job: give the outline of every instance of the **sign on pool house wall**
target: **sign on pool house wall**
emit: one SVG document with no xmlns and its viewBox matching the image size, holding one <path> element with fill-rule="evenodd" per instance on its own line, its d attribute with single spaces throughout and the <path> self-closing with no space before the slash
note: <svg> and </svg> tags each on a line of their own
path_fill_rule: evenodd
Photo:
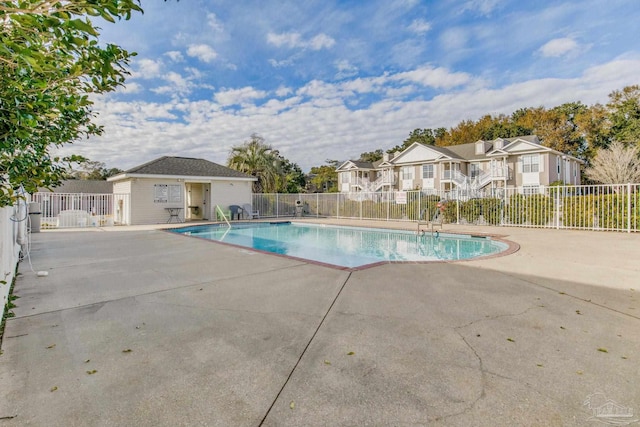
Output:
<svg viewBox="0 0 640 427">
<path fill-rule="evenodd" d="M 182 202 L 182 197 L 181 185 L 169 184 L 154 184 L 154 203 L 178 203 Z"/>
</svg>

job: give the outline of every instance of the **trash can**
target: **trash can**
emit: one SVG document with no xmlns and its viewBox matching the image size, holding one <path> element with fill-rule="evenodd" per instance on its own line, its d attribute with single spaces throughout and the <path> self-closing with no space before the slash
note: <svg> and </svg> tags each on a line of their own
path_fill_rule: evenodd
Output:
<svg viewBox="0 0 640 427">
<path fill-rule="evenodd" d="M 30 231 L 33 233 L 39 233 L 41 228 L 41 220 L 42 216 L 40 204 L 36 202 L 32 202 L 28 204 L 28 210 L 30 226 Z"/>
</svg>

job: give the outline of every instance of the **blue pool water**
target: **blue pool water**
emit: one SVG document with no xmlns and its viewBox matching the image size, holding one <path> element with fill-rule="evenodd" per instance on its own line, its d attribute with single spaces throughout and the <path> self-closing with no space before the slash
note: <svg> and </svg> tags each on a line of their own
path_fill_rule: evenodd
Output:
<svg viewBox="0 0 640 427">
<path fill-rule="evenodd" d="M 282 222 L 270 223 L 233 224 L 231 229 L 224 225 L 208 225 L 188 227 L 170 230 L 173 232 L 250 248 L 314 261 L 343 267 L 354 268 L 375 263 L 396 261 L 429 261 L 469 259 L 499 253 L 509 248 L 506 243 L 480 237 L 439 233 L 437 237 L 429 232 L 422 235 L 407 231 L 351 227 L 345 227 Z"/>
</svg>

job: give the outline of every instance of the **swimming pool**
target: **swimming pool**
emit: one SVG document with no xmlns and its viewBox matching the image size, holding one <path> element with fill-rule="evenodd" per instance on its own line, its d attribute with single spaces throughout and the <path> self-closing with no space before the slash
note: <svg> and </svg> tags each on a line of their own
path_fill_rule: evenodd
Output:
<svg viewBox="0 0 640 427">
<path fill-rule="evenodd" d="M 275 223 L 234 223 L 231 228 L 218 224 L 193 226 L 169 230 L 176 233 L 230 244 L 292 257 L 305 259 L 320 263 L 349 268 L 360 268 L 368 265 L 386 262 L 404 262 L 449 261 L 476 258 L 500 253 L 510 248 L 507 243 L 484 237 L 441 233 L 432 236 L 430 232 L 419 235 L 414 232 L 399 230 L 334 226 L 289 222 Z"/>
</svg>

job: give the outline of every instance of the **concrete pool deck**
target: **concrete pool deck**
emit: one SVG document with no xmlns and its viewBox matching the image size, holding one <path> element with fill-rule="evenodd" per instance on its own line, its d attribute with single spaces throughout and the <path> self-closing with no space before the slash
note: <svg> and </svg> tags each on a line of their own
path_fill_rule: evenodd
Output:
<svg viewBox="0 0 640 427">
<path fill-rule="evenodd" d="M 34 233 L 31 258 L 35 271 L 48 271 L 48 277 L 37 277 L 23 260 L 14 291 L 17 306 L 6 324 L 0 359 L 0 426 L 44 425 L 49 426 L 180 426 L 439 425 L 443 426 L 604 425 L 605 418 L 591 418 L 597 409 L 618 407 L 640 413 L 640 262 L 640 234 L 444 225 L 444 231 L 500 235 L 521 245 L 519 251 L 506 257 L 452 263 L 392 264 L 351 272 L 166 233 L 149 226 Z M 414 229 L 415 224 L 339 220 L 339 224 Z M 311 220 L 334 224 L 336 220 Z"/>
</svg>

